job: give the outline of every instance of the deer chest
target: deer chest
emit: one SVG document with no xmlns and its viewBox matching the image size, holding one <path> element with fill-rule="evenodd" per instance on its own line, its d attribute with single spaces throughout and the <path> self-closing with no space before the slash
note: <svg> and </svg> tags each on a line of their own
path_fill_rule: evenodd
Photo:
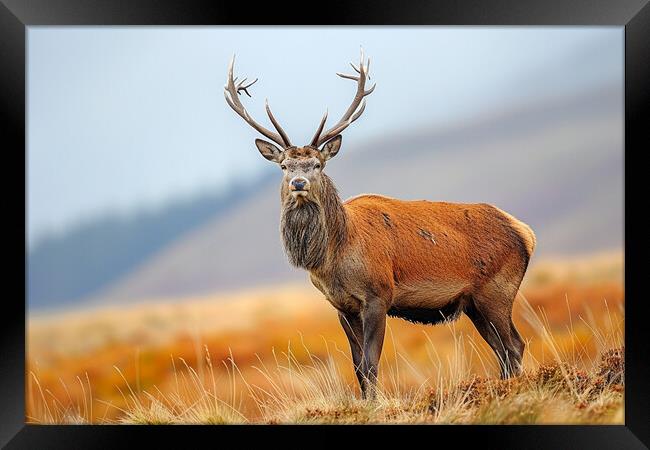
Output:
<svg viewBox="0 0 650 450">
<path fill-rule="evenodd" d="M 359 312 L 361 305 L 361 299 L 364 295 L 360 292 L 356 292 L 354 288 L 343 283 L 339 277 L 335 276 L 324 277 L 312 272 L 310 278 L 313 285 L 325 296 L 326 300 L 338 310 L 347 313 L 354 313 Z"/>
</svg>

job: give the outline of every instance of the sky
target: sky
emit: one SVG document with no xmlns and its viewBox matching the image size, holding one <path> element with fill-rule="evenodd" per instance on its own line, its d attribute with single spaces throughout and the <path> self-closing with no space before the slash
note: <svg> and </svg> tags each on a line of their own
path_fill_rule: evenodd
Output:
<svg viewBox="0 0 650 450">
<path fill-rule="evenodd" d="M 330 125 L 339 119 L 353 97 L 356 83 L 336 77 L 335 72 L 351 72 L 349 62 L 358 62 L 360 45 L 371 59 L 370 80 L 378 84 L 362 117 L 345 132 L 345 151 L 351 151 L 364 140 L 423 126 L 443 126 L 541 99 L 570 95 L 609 82 L 623 82 L 623 27 L 58 27 L 28 27 L 27 237 L 30 248 L 42 237 L 107 213 L 127 214 L 139 209 L 160 206 L 172 200 L 226 187 L 231 183 L 259 176 L 271 164 L 258 154 L 253 140 L 260 136 L 228 107 L 222 94 L 229 60 L 236 53 L 235 76 L 260 79 L 251 89 L 252 98 L 241 97 L 251 116 L 272 129 L 263 109 L 267 97 L 274 113 L 295 144 L 307 144 L 327 107 Z"/>
</svg>

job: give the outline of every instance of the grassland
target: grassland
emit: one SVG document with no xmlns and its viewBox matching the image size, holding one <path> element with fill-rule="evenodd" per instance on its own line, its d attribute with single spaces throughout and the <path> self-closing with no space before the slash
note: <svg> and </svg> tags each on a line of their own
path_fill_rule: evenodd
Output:
<svg viewBox="0 0 650 450">
<path fill-rule="evenodd" d="M 465 316 L 453 323 L 430 327 L 390 318 L 380 369 L 381 392 L 375 403 L 360 400 L 345 338 L 334 311 L 308 283 L 183 299 L 153 299 L 148 303 L 29 317 L 26 386 L 27 421 L 34 423 L 206 423 L 584 423 L 623 423 L 624 379 L 624 297 L 622 253 L 614 252 L 581 258 L 542 261 L 531 267 L 515 305 L 514 320 L 528 344 L 524 359 L 525 374 L 515 380 L 499 380 L 496 358 Z"/>
</svg>

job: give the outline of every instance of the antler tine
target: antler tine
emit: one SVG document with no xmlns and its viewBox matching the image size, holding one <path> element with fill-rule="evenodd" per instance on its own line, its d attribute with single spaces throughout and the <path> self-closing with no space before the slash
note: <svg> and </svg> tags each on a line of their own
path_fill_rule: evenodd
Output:
<svg viewBox="0 0 650 450">
<path fill-rule="evenodd" d="M 247 79 L 248 78 L 244 78 L 242 81 L 237 84 L 237 92 L 240 96 L 241 94 L 240 90 L 241 91 L 245 92 L 247 96 L 252 97 L 248 91 L 247 89 L 249 88 L 259 80 L 257 78 L 253 81 L 247 85 L 243 85 Z M 236 81 L 236 79 L 232 81 Z"/>
<path fill-rule="evenodd" d="M 310 145 L 313 146 L 317 147 L 318 145 L 318 140 L 321 134 L 327 119 L 328 115 L 328 111 L 326 110 L 321 120 L 318 128 L 316 132 L 311 141 Z"/>
<path fill-rule="evenodd" d="M 358 73 L 358 76 L 336 72 L 339 77 L 353 80 L 357 82 L 357 91 L 350 105 L 339 121 L 324 133 L 322 131 L 324 124 L 324 120 L 322 120 L 317 132 L 312 141 L 312 145 L 318 146 L 340 133 L 361 116 L 365 108 L 366 103 L 364 98 L 372 93 L 377 85 L 375 84 L 368 90 L 365 89 L 366 80 L 369 79 L 369 72 L 370 58 L 364 65 L 364 51 L 361 46 L 360 57 L 360 62 L 358 67 L 351 63 L 352 68 Z"/>
<path fill-rule="evenodd" d="M 291 144 L 286 134 L 282 129 L 271 113 L 267 102 L 267 112 L 274 126 L 279 131 L 277 133 L 272 132 L 258 123 L 249 115 L 239 98 L 240 91 L 244 91 L 250 98 L 251 96 L 247 89 L 255 83 L 257 79 L 247 85 L 242 84 L 247 80 L 245 78 L 235 86 L 235 78 L 233 78 L 235 56 L 234 54 L 229 64 L 226 84 L 224 87 L 224 96 L 226 101 L 230 107 L 252 127 L 257 131 L 266 137 L 284 148 L 289 148 Z"/>
<path fill-rule="evenodd" d="M 333 137 L 338 134 L 350 125 L 351 123 L 355 121 L 361 116 L 365 109 L 366 105 L 365 99 L 364 99 L 356 113 L 350 118 L 346 122 L 339 124 L 336 128 L 332 128 L 328 133 L 331 133 Z"/>
<path fill-rule="evenodd" d="M 282 139 L 285 143 L 285 147 L 289 147 L 292 145 L 287 134 L 282 128 L 273 115 L 270 108 L 269 103 L 267 98 L 265 101 L 265 108 L 268 115 L 272 123 L 280 135 Z"/>
<path fill-rule="evenodd" d="M 350 79 L 358 82 L 360 78 L 359 76 L 350 75 L 338 72 L 335 74 L 342 78 Z"/>
</svg>

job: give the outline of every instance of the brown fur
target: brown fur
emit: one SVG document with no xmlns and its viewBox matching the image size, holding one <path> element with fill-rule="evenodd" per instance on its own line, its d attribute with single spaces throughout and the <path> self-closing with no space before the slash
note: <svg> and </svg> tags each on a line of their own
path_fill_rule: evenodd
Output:
<svg viewBox="0 0 650 450">
<path fill-rule="evenodd" d="M 530 227 L 492 205 L 418 201 L 403 201 L 377 195 L 362 195 L 342 203 L 331 180 L 322 172 L 327 161 L 338 154 L 342 140 L 340 132 L 360 116 L 364 109 L 359 103 L 375 89 L 365 89 L 368 65 L 364 66 L 362 53 L 356 77 L 341 75 L 358 81 L 358 91 L 342 120 L 323 133 L 327 114 L 323 117 L 310 146 L 294 147 L 267 107 L 268 114 L 278 133 L 271 132 L 253 121 L 238 100 L 238 94 L 251 86 L 235 85 L 233 75 L 234 58 L 230 65 L 226 101 L 235 111 L 258 131 L 281 146 L 259 139 L 254 142 L 263 157 L 280 165 L 283 172 L 281 234 L 284 247 L 292 265 L 309 270 L 312 282 L 339 312 L 339 319 L 349 341 L 353 360 L 363 395 L 373 396 L 385 331 L 387 314 L 422 323 L 434 323 L 455 318 L 464 311 L 499 358 L 503 377 L 519 371 L 524 347 L 524 343 L 511 320 L 512 304 L 535 246 L 535 237 Z"/>
<path fill-rule="evenodd" d="M 342 203 L 331 180 L 324 174 L 313 175 L 310 167 L 317 161 L 324 166 L 325 162 L 316 148 L 289 148 L 284 156 L 300 174 L 311 179 L 308 197 L 293 198 L 288 184 L 289 172 L 282 186 L 282 238 L 290 261 L 295 265 L 309 270 L 312 282 L 339 311 L 347 317 L 359 315 L 369 302 L 379 302 L 386 314 L 412 321 L 431 324 L 454 319 L 462 312 L 467 313 L 502 362 L 504 374 L 519 370 L 524 343 L 511 322 L 512 304 L 535 247 L 535 236 L 529 226 L 490 204 L 470 204 L 424 201 L 406 201 L 373 194 L 359 195 Z"/>
<path fill-rule="evenodd" d="M 391 291 L 392 304 L 410 306 L 410 296 L 397 296 L 404 287 L 426 284 L 442 286 L 454 285 L 459 287 L 458 291 L 452 289 L 447 297 L 449 301 L 462 294 L 471 295 L 477 292 L 500 271 L 506 261 L 512 260 L 515 267 L 515 277 L 522 278 L 532 251 L 530 235 L 519 234 L 525 225 L 505 215 L 498 209 L 486 204 L 458 204 L 442 202 L 414 201 L 403 201 L 375 195 L 365 195 L 353 199 L 343 204 L 350 223 L 350 246 L 361 249 L 367 265 L 385 288 Z M 391 227 L 384 226 L 386 214 L 391 218 Z M 344 251 L 338 255 L 339 259 L 346 257 Z"/>
</svg>

